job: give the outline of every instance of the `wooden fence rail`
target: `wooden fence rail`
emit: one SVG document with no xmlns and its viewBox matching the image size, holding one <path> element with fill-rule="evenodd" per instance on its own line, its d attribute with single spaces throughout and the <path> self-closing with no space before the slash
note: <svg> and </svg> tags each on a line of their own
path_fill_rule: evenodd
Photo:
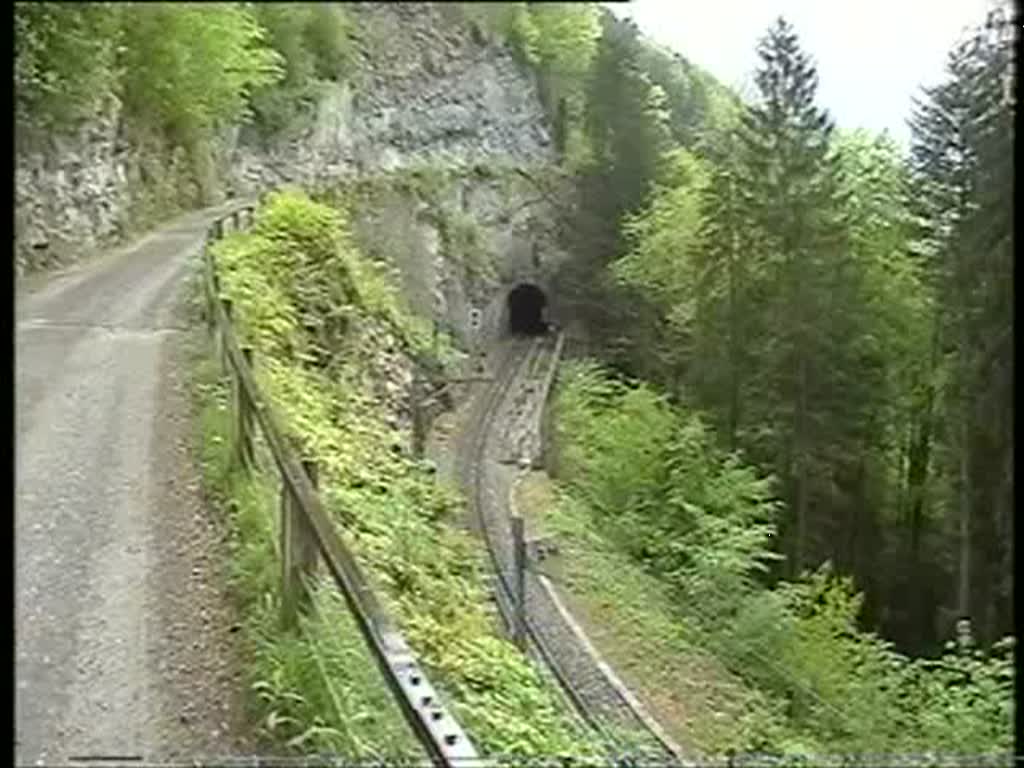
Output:
<svg viewBox="0 0 1024 768">
<path fill-rule="evenodd" d="M 418 664 L 409 645 L 383 609 L 353 555 L 324 510 L 317 492 L 318 476 L 316 464 L 298 461 L 287 443 L 268 400 L 262 395 L 253 376 L 254 352 L 250 347 L 240 346 L 233 329 L 231 300 L 222 297 L 216 263 L 209 246 L 224 236 L 228 221 L 232 232 L 252 223 L 253 205 L 244 205 L 213 221 L 203 248 L 203 269 L 207 327 L 214 340 L 216 356 L 231 379 L 232 427 L 232 462 L 247 471 L 255 466 L 253 445 L 254 425 L 258 425 L 282 478 L 280 524 L 282 623 L 286 632 L 296 626 L 299 613 L 309 604 L 306 585 L 321 556 L 347 603 L 407 722 L 436 765 L 464 767 L 490 764 L 479 757 L 474 745 L 443 703 Z"/>
</svg>

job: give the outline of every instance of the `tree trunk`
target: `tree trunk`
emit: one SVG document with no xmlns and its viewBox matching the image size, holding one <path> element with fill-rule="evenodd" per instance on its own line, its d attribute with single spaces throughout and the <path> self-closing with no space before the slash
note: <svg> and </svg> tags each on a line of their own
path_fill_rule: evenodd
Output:
<svg viewBox="0 0 1024 768">
<path fill-rule="evenodd" d="M 924 574 L 921 567 L 921 542 L 924 523 L 924 510 L 930 462 L 934 419 L 934 376 L 940 361 L 940 319 L 937 312 L 935 317 L 932 336 L 930 361 L 925 388 L 924 400 L 914 429 L 915 433 L 908 457 L 907 478 L 910 536 L 910 570 L 912 582 L 912 602 L 915 613 L 913 624 L 918 635 L 913 641 L 920 643 L 923 639 L 920 633 L 924 631 L 927 607 L 924 600 Z"/>
<path fill-rule="evenodd" d="M 959 463 L 959 568 L 957 608 L 960 617 L 965 618 L 970 617 L 971 557 L 971 515 L 970 454 L 969 444 L 970 434 L 970 404 L 967 389 L 967 366 L 962 363 Z M 965 325 L 961 338 L 961 360 L 967 356 L 968 341 Z"/>
<path fill-rule="evenodd" d="M 806 359 L 801 350 L 799 364 L 798 387 L 798 399 L 796 415 L 796 433 L 795 437 L 796 449 L 796 506 L 797 526 L 794 556 L 794 570 L 798 576 L 804 568 L 807 528 L 807 452 L 806 448 L 807 370 Z"/>
<path fill-rule="evenodd" d="M 731 245 L 728 262 L 730 343 L 730 380 L 728 430 L 727 440 L 730 451 L 736 451 L 739 421 L 740 395 L 739 391 L 740 373 L 740 351 L 739 324 L 736 279 L 736 261 L 738 253 L 738 234 L 734 216 L 731 222 Z M 730 208 L 734 202 L 734 182 L 730 179 Z"/>
<path fill-rule="evenodd" d="M 963 617 L 969 616 L 970 568 L 970 520 L 968 474 L 966 450 L 962 449 L 960 460 L 960 497 L 959 501 L 960 511 L 959 529 L 960 549 L 959 553 L 958 614 Z"/>
</svg>

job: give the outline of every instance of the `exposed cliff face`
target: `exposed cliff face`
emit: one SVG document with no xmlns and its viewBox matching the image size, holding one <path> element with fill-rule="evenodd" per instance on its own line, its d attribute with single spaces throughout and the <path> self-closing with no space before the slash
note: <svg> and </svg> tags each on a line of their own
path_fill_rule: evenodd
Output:
<svg viewBox="0 0 1024 768">
<path fill-rule="evenodd" d="M 183 210 L 223 202 L 224 192 L 216 183 L 215 161 L 211 158 L 199 168 L 183 147 L 170 147 L 162 137 L 138 134 L 126 136 L 119 103 L 113 103 L 104 113 L 72 134 L 18 135 L 15 162 L 15 266 L 17 275 L 67 264 L 88 257 L 97 250 L 142 233 Z M 206 191 L 201 191 L 196 180 L 197 170 L 204 171 Z"/>
<path fill-rule="evenodd" d="M 197 198 L 183 150 L 172 151 L 157 141 L 128 140 L 120 134 L 119 108 L 115 103 L 106 114 L 71 135 L 19 137 L 16 165 L 15 220 L 16 268 L 17 274 L 51 267 L 84 257 L 102 246 L 115 243 L 190 204 Z"/>
<path fill-rule="evenodd" d="M 556 317 L 560 303 L 550 290 L 554 275 L 569 256 L 561 242 L 559 211 L 549 201 L 554 197 L 571 200 L 571 185 L 551 167 L 472 167 L 447 166 L 362 177 L 350 197 L 355 234 L 362 250 L 370 256 L 388 260 L 397 268 L 405 295 L 415 313 L 434 318 L 443 329 L 450 332 L 464 348 L 489 341 L 501 333 L 507 321 L 507 294 L 515 285 L 525 282 L 536 284 L 549 295 L 551 315 Z M 470 315 L 473 308 L 481 312 L 479 329 L 471 327 Z"/>
<path fill-rule="evenodd" d="M 516 62 L 507 48 L 478 43 L 452 17 L 452 8 L 434 4 L 365 4 L 350 6 L 357 23 L 359 54 L 358 70 L 350 81 L 332 86 L 322 95 L 313 124 L 303 134 L 260 148 L 242 132 L 232 160 L 233 181 L 241 193 L 284 182 L 308 183 L 342 176 L 392 170 L 426 162 L 465 165 L 477 163 L 530 164 L 555 161 L 551 140 L 532 74 Z"/>
<path fill-rule="evenodd" d="M 374 193 L 357 201 L 356 224 L 361 244 L 371 255 L 391 261 L 399 269 L 404 290 L 415 311 L 435 318 L 465 344 L 474 339 L 468 322 L 471 306 L 483 310 L 483 336 L 495 334 L 503 321 L 505 289 L 527 279 L 545 287 L 553 269 L 566 255 L 558 248 L 557 215 L 536 183 L 543 176 L 547 185 L 556 159 L 533 75 L 515 60 L 509 49 L 475 40 L 452 7 L 441 4 L 365 4 L 348 6 L 358 31 L 358 63 L 350 80 L 325 89 L 306 128 L 291 136 L 262 142 L 250 126 L 227 131 L 221 152 L 223 193 L 245 197 L 287 183 L 325 191 L 366 179 Z M 41 151 L 17 154 L 16 246 L 19 272 L 86 255 L 89 251 L 123 237 L 143 219 L 169 214 L 199 198 L 195 187 L 184 183 L 186 158 L 133 145 L 119 137 L 116 108 L 107 119 Z M 433 185 L 403 185 L 401 179 L 429 179 Z"/>
<path fill-rule="evenodd" d="M 26 267 L 41 268 L 50 265 L 51 249 L 63 250 L 62 246 L 76 241 L 92 248 L 100 241 L 117 238 L 121 229 L 116 211 L 126 206 L 127 172 L 123 160 L 124 148 L 116 145 L 116 121 L 109 119 L 84 128 L 78 136 L 53 140 L 49 146 L 22 147 L 16 156 L 15 237 L 16 245 L 16 265 L 19 272 Z"/>
</svg>

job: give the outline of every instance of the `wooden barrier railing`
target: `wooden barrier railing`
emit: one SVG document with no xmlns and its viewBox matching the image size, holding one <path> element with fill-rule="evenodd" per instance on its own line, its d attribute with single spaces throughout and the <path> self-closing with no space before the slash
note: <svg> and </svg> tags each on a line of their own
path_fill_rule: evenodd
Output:
<svg viewBox="0 0 1024 768">
<path fill-rule="evenodd" d="M 232 405 L 232 456 L 236 466 L 248 470 L 254 468 L 253 425 L 258 425 L 282 478 L 280 541 L 282 568 L 282 622 L 286 631 L 296 627 L 298 615 L 308 603 L 307 582 L 321 556 L 344 597 L 407 722 L 436 765 L 449 766 L 486 765 L 460 725 L 448 711 L 417 662 L 409 645 L 384 611 L 353 556 L 323 508 L 317 493 L 317 466 L 311 462 L 299 462 L 285 440 L 270 403 L 259 390 L 253 372 L 256 362 L 252 348 L 239 344 L 234 331 L 231 300 L 221 296 L 217 267 L 209 246 L 225 235 L 227 223 L 233 232 L 251 224 L 254 208 L 247 204 L 215 220 L 209 229 L 202 253 L 207 326 L 225 373 L 231 377 Z"/>
</svg>

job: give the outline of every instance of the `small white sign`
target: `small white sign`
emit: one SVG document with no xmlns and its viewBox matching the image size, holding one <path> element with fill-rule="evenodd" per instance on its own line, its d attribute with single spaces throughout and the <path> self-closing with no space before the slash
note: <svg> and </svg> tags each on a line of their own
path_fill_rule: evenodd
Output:
<svg viewBox="0 0 1024 768">
<path fill-rule="evenodd" d="M 481 310 L 477 308 L 471 308 L 469 311 L 469 323 L 471 328 L 475 330 L 480 327 L 482 315 Z"/>
</svg>

